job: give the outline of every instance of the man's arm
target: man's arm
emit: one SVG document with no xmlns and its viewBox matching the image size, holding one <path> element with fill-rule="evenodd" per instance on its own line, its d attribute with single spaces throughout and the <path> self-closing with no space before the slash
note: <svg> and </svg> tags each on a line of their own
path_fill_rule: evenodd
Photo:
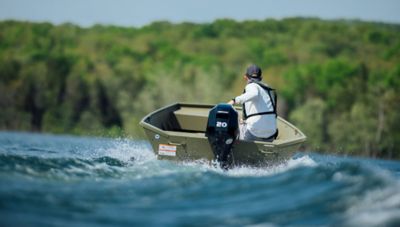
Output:
<svg viewBox="0 0 400 227">
<path fill-rule="evenodd" d="M 238 104 L 242 104 L 258 96 L 258 90 L 255 84 L 248 84 L 245 89 L 245 93 L 242 94 L 242 95 L 235 97 L 233 101 Z"/>
</svg>

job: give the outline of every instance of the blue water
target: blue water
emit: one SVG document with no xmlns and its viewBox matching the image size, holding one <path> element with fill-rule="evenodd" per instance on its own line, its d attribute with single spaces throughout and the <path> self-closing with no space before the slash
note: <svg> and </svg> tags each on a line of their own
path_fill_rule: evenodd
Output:
<svg viewBox="0 0 400 227">
<path fill-rule="evenodd" d="M 311 226 L 400 226 L 400 162 L 319 155 L 311 153 L 299 153 L 286 163 L 274 167 L 264 168 L 240 167 L 225 172 L 202 163 L 176 163 L 157 160 L 146 141 L 122 139 L 112 139 L 4 132 L 0 132 L 0 226 Z"/>
</svg>

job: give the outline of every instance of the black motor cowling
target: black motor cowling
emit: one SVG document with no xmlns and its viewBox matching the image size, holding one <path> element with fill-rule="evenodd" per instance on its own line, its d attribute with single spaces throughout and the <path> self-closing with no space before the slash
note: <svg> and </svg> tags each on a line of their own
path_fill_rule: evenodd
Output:
<svg viewBox="0 0 400 227">
<path fill-rule="evenodd" d="M 221 168 L 226 169 L 232 164 L 232 148 L 234 143 L 237 138 L 239 130 L 238 115 L 237 111 L 229 104 L 217 104 L 214 108 L 210 110 L 207 124 L 206 135 L 213 151 L 214 155 L 214 159 L 220 164 Z"/>
</svg>

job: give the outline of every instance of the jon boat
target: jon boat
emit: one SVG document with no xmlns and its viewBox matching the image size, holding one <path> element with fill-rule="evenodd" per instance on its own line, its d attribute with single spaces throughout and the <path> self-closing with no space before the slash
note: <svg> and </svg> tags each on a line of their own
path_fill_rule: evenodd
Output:
<svg viewBox="0 0 400 227">
<path fill-rule="evenodd" d="M 229 150 L 228 159 L 228 163 L 223 167 L 242 166 L 266 166 L 280 163 L 290 158 L 298 150 L 300 145 L 306 140 L 306 136 L 297 128 L 293 125 L 280 117 L 277 118 L 277 124 L 279 133 L 276 139 L 271 142 L 235 140 L 232 136 L 233 140 L 226 139 L 226 144 L 213 142 L 210 138 L 210 126 L 216 122 L 211 120 L 211 115 L 216 106 L 203 104 L 176 103 L 157 110 L 149 114 L 142 119 L 140 123 L 146 134 L 158 159 L 180 161 L 191 161 L 204 160 L 210 163 L 221 158 L 216 154 L 219 144 Z M 241 116 L 241 107 L 234 107 L 237 113 L 236 118 Z M 223 114 L 230 111 L 218 110 L 216 114 Z M 219 122 L 219 126 L 227 124 Z M 221 106 L 226 109 L 227 104 Z M 214 128 L 214 129 L 218 130 L 221 128 Z"/>
</svg>

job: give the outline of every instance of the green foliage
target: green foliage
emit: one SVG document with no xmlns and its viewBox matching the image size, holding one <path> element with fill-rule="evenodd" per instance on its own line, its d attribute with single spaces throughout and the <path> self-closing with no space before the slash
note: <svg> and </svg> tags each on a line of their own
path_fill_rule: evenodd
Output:
<svg viewBox="0 0 400 227">
<path fill-rule="evenodd" d="M 225 102 L 242 91 L 244 85 L 241 80 L 245 67 L 252 62 L 262 66 L 266 82 L 278 90 L 281 115 L 287 117 L 308 135 L 307 149 L 319 151 L 390 158 L 400 158 L 400 116 L 399 112 L 400 66 L 400 26 L 356 21 L 324 21 L 317 19 L 290 18 L 282 20 L 249 21 L 237 22 L 226 18 L 207 24 L 156 22 L 142 28 L 127 28 L 97 25 L 86 29 L 70 24 L 55 26 L 48 23 L 36 23 L 9 21 L 0 22 L 0 130 L 31 130 L 51 132 L 115 136 L 143 136 L 137 122 L 147 113 L 167 104 L 180 101 L 208 103 Z"/>
<path fill-rule="evenodd" d="M 295 122 L 300 126 L 302 131 L 306 134 L 308 138 L 308 142 L 310 146 L 319 151 L 323 151 L 327 148 L 325 143 L 326 139 L 326 129 L 325 129 L 327 121 L 326 118 L 327 114 L 327 110 L 326 103 L 322 100 L 318 98 L 310 99 L 300 107 L 291 112 L 290 117 Z"/>
</svg>

